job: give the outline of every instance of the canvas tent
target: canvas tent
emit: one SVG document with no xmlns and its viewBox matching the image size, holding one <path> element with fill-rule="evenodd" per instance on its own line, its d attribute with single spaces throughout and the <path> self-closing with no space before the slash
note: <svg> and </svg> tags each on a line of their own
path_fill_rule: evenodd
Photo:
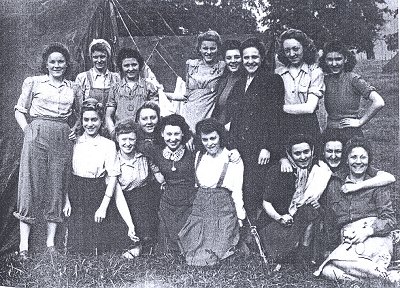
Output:
<svg viewBox="0 0 400 288">
<path fill-rule="evenodd" d="M 389 62 L 385 64 L 382 69 L 382 72 L 387 73 L 395 72 L 397 71 L 398 73 L 399 65 L 399 53 L 398 53 L 388 61 Z"/>
<path fill-rule="evenodd" d="M 73 80 L 77 73 L 88 69 L 87 46 L 95 38 L 103 38 L 109 41 L 116 50 L 120 47 L 131 47 L 139 49 L 157 78 L 164 86 L 167 91 L 173 91 L 177 75 L 184 78 L 185 63 L 187 59 L 197 57 L 194 49 L 197 36 L 159 36 L 143 37 L 134 34 L 130 37 L 120 38 L 117 32 L 125 27 L 116 27 L 115 17 L 118 17 L 118 7 L 110 6 L 110 0 L 60 0 L 56 1 L 34 0 L 3 0 L 0 9 L 1 40 L 0 67 L 0 78 L 1 128 L 0 147 L 1 151 L 0 184 L 0 254 L 5 251 L 16 247 L 18 237 L 16 228 L 18 224 L 10 214 L 14 209 L 9 207 L 16 200 L 16 188 L 19 156 L 22 145 L 22 134 L 14 118 L 13 107 L 17 101 L 23 80 L 27 77 L 38 74 L 42 51 L 45 45 L 56 41 L 66 44 L 69 48 L 74 61 Z M 251 35 L 222 35 L 223 39 L 233 39 L 244 40 Z M 266 44 L 267 48 L 273 47 L 273 39 L 265 35 L 258 35 Z M 273 59 L 274 50 L 269 48 L 269 59 Z M 129 21 L 128 17 L 123 21 Z"/>
</svg>

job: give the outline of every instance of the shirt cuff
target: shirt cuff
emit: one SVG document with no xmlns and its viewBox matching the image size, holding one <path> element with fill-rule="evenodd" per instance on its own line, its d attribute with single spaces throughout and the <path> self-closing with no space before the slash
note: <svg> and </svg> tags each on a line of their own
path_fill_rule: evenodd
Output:
<svg viewBox="0 0 400 288">
<path fill-rule="evenodd" d="M 17 110 L 22 113 L 25 114 L 29 113 L 28 112 L 28 109 L 24 107 L 17 105 L 14 107 L 14 111 Z"/>
</svg>

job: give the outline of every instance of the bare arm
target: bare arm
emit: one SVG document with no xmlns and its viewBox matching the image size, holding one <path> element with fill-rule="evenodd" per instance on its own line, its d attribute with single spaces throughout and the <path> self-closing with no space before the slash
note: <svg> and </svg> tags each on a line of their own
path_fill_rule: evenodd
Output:
<svg viewBox="0 0 400 288">
<path fill-rule="evenodd" d="M 113 118 L 115 114 L 116 108 L 114 107 L 107 107 L 106 112 L 105 122 L 106 126 L 107 129 L 112 138 L 116 137 L 115 136 L 115 124 L 113 120 Z"/>
<path fill-rule="evenodd" d="M 117 182 L 115 190 L 115 200 L 117 208 L 121 216 L 128 227 L 128 236 L 131 238 L 137 237 L 135 235 L 135 228 L 130 212 L 129 208 L 120 185 Z"/>
<path fill-rule="evenodd" d="M 112 197 L 114 193 L 115 187 L 117 183 L 117 177 L 115 176 L 111 176 L 113 177 L 109 177 L 109 181 L 102 201 L 94 216 L 95 220 L 95 222 L 102 222 L 102 221 L 106 216 L 106 212 Z"/>
<path fill-rule="evenodd" d="M 369 122 L 377 113 L 380 110 L 385 106 L 385 103 L 382 97 L 376 91 L 372 91 L 369 96 L 369 100 L 373 101 L 372 102 L 368 109 L 366 110 L 365 114 L 361 117 L 360 122 L 360 126 L 362 126 Z"/>
<path fill-rule="evenodd" d="M 17 110 L 15 110 L 15 118 L 18 124 L 23 131 L 24 131 L 27 125 L 28 125 L 27 120 L 25 114 Z"/>
<path fill-rule="evenodd" d="M 293 222 L 293 220 L 292 216 L 288 214 L 282 215 L 279 214 L 274 208 L 271 203 L 264 200 L 263 201 L 263 206 L 264 210 L 267 214 L 270 217 L 281 224 L 286 226 L 290 226 Z"/>
</svg>

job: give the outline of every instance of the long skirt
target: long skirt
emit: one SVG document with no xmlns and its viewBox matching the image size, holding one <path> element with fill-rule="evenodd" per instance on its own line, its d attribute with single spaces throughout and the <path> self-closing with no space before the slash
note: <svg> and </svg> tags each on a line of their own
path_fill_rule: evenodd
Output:
<svg viewBox="0 0 400 288">
<path fill-rule="evenodd" d="M 375 266 L 378 271 L 385 271 L 389 266 L 393 253 L 393 242 L 391 234 L 381 237 L 369 237 L 364 242 L 352 245 L 346 243 L 346 237 L 351 236 L 350 234 L 359 229 L 365 229 L 365 227 L 371 227 L 372 223 L 375 221 L 376 217 L 367 217 L 350 223 L 343 227 L 341 232 L 342 242 L 328 257 L 320 266 L 318 270 L 314 274 L 315 276 L 319 276 L 327 265 L 338 261 L 356 262 L 362 260 L 362 261 L 369 260 L 370 262 L 370 267 Z M 351 274 L 351 270 L 346 272 Z"/>
<path fill-rule="evenodd" d="M 180 246 L 188 264 L 198 266 L 206 266 L 215 265 L 218 261 L 226 258 L 234 253 L 234 249 L 239 240 L 239 226 L 234 203 L 229 191 L 224 188 L 200 188 L 194 201 L 192 211 L 185 225 L 179 233 Z"/>
<path fill-rule="evenodd" d="M 94 219 L 95 214 L 101 203 L 106 189 L 105 178 L 85 178 L 73 176 L 69 192 L 69 196 L 72 208 L 71 215 L 68 220 L 68 233 L 67 248 L 72 253 L 98 254 L 114 250 L 117 248 L 125 248 L 118 245 L 121 243 L 121 235 L 119 227 L 123 224 L 116 208 L 114 199 L 111 199 L 109 206 L 107 210 L 106 217 L 102 222 L 96 223 Z M 126 232 L 124 236 L 128 239 L 126 227 Z"/>
</svg>

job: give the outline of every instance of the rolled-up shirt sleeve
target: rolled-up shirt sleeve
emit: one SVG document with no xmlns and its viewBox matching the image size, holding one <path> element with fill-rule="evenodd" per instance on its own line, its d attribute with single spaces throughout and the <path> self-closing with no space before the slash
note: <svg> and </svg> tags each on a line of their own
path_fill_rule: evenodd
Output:
<svg viewBox="0 0 400 288">
<path fill-rule="evenodd" d="M 116 97 L 117 97 L 118 92 L 119 88 L 119 84 L 117 83 L 113 85 L 112 86 L 109 91 L 108 100 L 108 101 L 106 105 L 108 107 L 117 107 Z"/>
<path fill-rule="evenodd" d="M 15 110 L 17 110 L 22 113 L 27 114 L 31 106 L 33 97 L 33 89 L 34 81 L 32 77 L 28 77 L 23 82 L 21 94 L 15 107 Z"/>
<path fill-rule="evenodd" d="M 383 187 L 375 190 L 374 195 L 376 207 L 378 211 L 378 217 L 373 224 L 372 227 L 374 231 L 374 235 L 378 236 L 382 235 L 386 235 L 390 232 L 395 229 L 396 224 L 396 220 L 395 213 L 392 207 L 392 204 L 390 196 L 390 191 L 387 187 Z"/>
<path fill-rule="evenodd" d="M 318 97 L 318 98 L 322 98 L 325 92 L 324 76 L 323 72 L 320 68 L 315 66 L 310 68 L 311 80 L 310 85 L 308 91 L 309 94 L 312 94 Z"/>
</svg>

